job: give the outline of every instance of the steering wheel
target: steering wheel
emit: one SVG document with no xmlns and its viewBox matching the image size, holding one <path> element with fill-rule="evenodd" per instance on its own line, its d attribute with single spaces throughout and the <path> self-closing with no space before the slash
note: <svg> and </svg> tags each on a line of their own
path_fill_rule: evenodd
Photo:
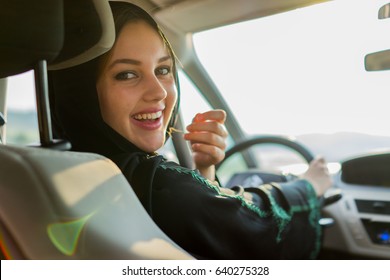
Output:
<svg viewBox="0 0 390 280">
<path fill-rule="evenodd" d="M 290 138 L 282 136 L 265 136 L 257 136 L 243 141 L 237 144 L 227 151 L 226 152 L 224 160 L 220 162 L 217 166 L 217 171 L 223 163 L 230 157 L 234 154 L 242 151 L 254 145 L 261 144 L 278 144 L 290 148 L 294 151 L 301 155 L 308 164 L 314 159 L 313 153 L 306 148 L 306 147 Z M 244 173 L 236 174 L 231 178 L 227 185 L 228 187 L 237 184 L 246 185 L 250 184 L 250 180 L 256 180 L 252 183 L 256 184 L 260 183 L 277 182 L 285 182 L 289 180 L 285 175 L 279 174 L 275 174 L 258 171 L 249 171 Z"/>
<path fill-rule="evenodd" d="M 282 136 L 270 136 L 256 136 L 252 138 L 243 141 L 237 144 L 226 152 L 224 160 L 220 164 L 220 165 L 227 159 L 234 154 L 250 147 L 257 144 L 278 144 L 289 147 L 295 151 L 299 154 L 309 163 L 314 159 L 313 154 L 306 147 L 290 138 Z"/>
<path fill-rule="evenodd" d="M 234 154 L 257 144 L 277 144 L 288 147 L 295 151 L 303 157 L 308 164 L 314 159 L 313 153 L 306 148 L 306 147 L 290 138 L 282 136 L 255 136 L 255 137 L 245 140 L 237 144 L 227 151 L 224 160 L 217 165 L 217 170 L 228 158 Z M 260 185 L 258 184 L 273 182 L 285 182 L 294 178 L 289 178 L 282 174 L 278 174 L 268 173 L 256 170 L 257 171 L 251 171 L 235 174 L 226 185 L 228 187 L 239 184 L 245 186 L 246 183 Z M 321 204 L 323 207 L 339 200 L 342 196 L 341 190 L 333 190 L 321 198 Z M 334 223 L 331 221 L 326 221 L 326 223 Z M 326 226 L 325 221 L 323 225 Z"/>
</svg>

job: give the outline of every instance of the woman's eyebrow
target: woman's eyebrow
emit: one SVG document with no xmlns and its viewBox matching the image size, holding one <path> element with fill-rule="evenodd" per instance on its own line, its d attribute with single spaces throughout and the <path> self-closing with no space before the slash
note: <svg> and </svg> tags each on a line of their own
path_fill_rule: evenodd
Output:
<svg viewBox="0 0 390 280">
<path fill-rule="evenodd" d="M 165 56 L 159 59 L 158 62 L 160 63 L 171 59 L 171 57 L 172 56 L 169 55 Z"/>
<path fill-rule="evenodd" d="M 142 62 L 134 59 L 124 58 L 120 58 L 122 59 L 117 59 L 112 62 L 109 66 L 108 69 L 112 68 L 117 64 L 125 64 L 140 65 L 141 63 Z"/>
<path fill-rule="evenodd" d="M 143 63 L 140 61 L 135 59 L 125 58 L 120 58 L 122 59 L 117 59 L 112 62 L 109 66 L 108 68 L 111 68 L 117 64 L 127 64 L 136 65 L 140 65 Z M 164 62 L 171 59 L 171 56 L 169 55 L 162 57 L 158 60 L 158 63 Z"/>
</svg>

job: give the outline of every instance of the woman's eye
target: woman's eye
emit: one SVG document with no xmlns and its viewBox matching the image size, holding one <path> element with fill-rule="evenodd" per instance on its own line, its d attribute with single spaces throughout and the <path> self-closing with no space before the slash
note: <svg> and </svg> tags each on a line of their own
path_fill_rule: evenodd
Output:
<svg viewBox="0 0 390 280">
<path fill-rule="evenodd" d="M 171 71 L 170 67 L 162 67 L 160 68 L 159 68 L 156 70 L 156 74 L 159 75 L 168 75 Z"/>
<path fill-rule="evenodd" d="M 134 73 L 130 72 L 122 72 L 118 74 L 114 77 L 118 80 L 128 80 L 136 77 L 136 75 Z"/>
</svg>

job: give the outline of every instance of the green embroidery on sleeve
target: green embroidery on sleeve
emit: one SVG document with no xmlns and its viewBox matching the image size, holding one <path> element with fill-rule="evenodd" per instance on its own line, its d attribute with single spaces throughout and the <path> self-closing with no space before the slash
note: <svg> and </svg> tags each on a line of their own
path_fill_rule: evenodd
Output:
<svg viewBox="0 0 390 280">
<path fill-rule="evenodd" d="M 288 213 L 281 207 L 277 204 L 274 198 L 271 193 L 272 185 L 266 185 L 260 187 L 266 193 L 271 205 L 271 207 L 275 221 L 277 222 L 278 228 L 278 234 L 276 238 L 277 243 L 281 241 L 281 235 L 283 231 L 288 224 L 291 220 L 293 215 L 300 212 L 309 212 L 308 221 L 310 225 L 314 228 L 315 234 L 315 242 L 314 249 L 311 253 L 310 259 L 313 259 L 317 256 L 321 246 L 321 228 L 318 222 L 320 218 L 319 203 L 315 192 L 311 186 L 306 182 L 305 186 L 308 196 L 307 204 L 303 205 L 299 205 L 291 206 Z"/>
<path fill-rule="evenodd" d="M 239 201 L 243 207 L 245 207 L 255 213 L 261 218 L 269 217 L 270 213 L 266 211 L 261 210 L 257 205 L 250 203 L 243 198 L 242 196 L 238 195 L 231 195 L 223 193 L 222 193 L 218 187 L 212 184 L 206 179 L 194 171 L 180 166 L 169 166 L 162 164 L 161 163 L 159 167 L 160 167 L 166 170 L 171 170 L 175 171 L 179 173 L 188 174 L 192 176 L 195 180 L 213 190 L 220 196 L 223 197 L 227 197 L 235 199 Z"/>
<path fill-rule="evenodd" d="M 320 218 L 320 207 L 318 199 L 314 190 L 307 181 L 305 185 L 308 195 L 307 205 L 297 206 L 291 206 L 290 213 L 292 214 L 300 212 L 305 212 L 310 211 L 308 219 L 310 224 L 314 229 L 316 234 L 315 247 L 311 254 L 311 258 L 314 259 L 318 254 L 320 250 L 321 246 L 321 227 L 318 222 Z"/>
<path fill-rule="evenodd" d="M 261 186 L 261 188 L 266 194 L 270 202 L 271 207 L 273 215 L 278 227 L 278 234 L 275 241 L 280 242 L 281 240 L 281 235 L 283 231 L 290 221 L 292 216 L 291 213 L 287 213 L 284 209 L 277 204 L 274 198 L 271 194 L 271 189 L 274 187 L 271 185 L 265 185 Z"/>
<path fill-rule="evenodd" d="M 278 233 L 276 239 L 277 243 L 282 240 L 282 233 L 291 220 L 294 213 L 305 212 L 309 212 L 309 222 L 316 232 L 315 248 L 311 254 L 311 258 L 315 258 L 320 250 L 321 240 L 321 229 L 318 223 L 320 216 L 318 199 L 312 187 L 306 182 L 306 187 L 309 198 L 306 205 L 291 206 L 289 211 L 287 212 L 280 206 L 277 203 L 271 193 L 271 191 L 274 186 L 268 184 L 260 187 L 267 196 L 271 206 L 271 211 L 266 211 L 262 210 L 256 205 L 248 202 L 241 195 L 230 195 L 222 193 L 218 187 L 212 184 L 206 179 L 194 171 L 180 166 L 170 166 L 162 164 L 159 166 L 165 170 L 171 170 L 179 173 L 191 175 L 195 180 L 215 191 L 219 196 L 232 198 L 240 201 L 242 206 L 257 214 L 261 218 L 271 217 L 269 216 L 272 215 L 276 222 L 278 227 Z"/>
</svg>

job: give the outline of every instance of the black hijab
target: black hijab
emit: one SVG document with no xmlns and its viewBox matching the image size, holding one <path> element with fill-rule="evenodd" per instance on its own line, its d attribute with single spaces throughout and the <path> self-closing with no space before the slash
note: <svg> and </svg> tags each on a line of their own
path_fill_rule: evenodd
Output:
<svg viewBox="0 0 390 280">
<path fill-rule="evenodd" d="M 162 156 L 146 153 L 130 142 L 105 123 L 101 115 L 96 86 L 100 68 L 105 54 L 86 63 L 62 70 L 49 71 L 50 100 L 52 116 L 54 136 L 71 142 L 73 151 L 91 152 L 103 155 L 113 160 L 123 172 L 147 210 L 151 215 L 150 197 L 154 173 L 159 163 L 163 160 Z M 177 87 L 178 96 L 168 128 L 172 128 L 175 122 L 179 105 L 180 95 L 174 54 L 171 47 L 155 21 L 148 13 L 137 6 L 124 2 L 110 2 L 115 22 L 116 37 L 124 25 L 130 22 L 143 20 L 159 33 L 173 59 L 173 70 Z"/>
</svg>

